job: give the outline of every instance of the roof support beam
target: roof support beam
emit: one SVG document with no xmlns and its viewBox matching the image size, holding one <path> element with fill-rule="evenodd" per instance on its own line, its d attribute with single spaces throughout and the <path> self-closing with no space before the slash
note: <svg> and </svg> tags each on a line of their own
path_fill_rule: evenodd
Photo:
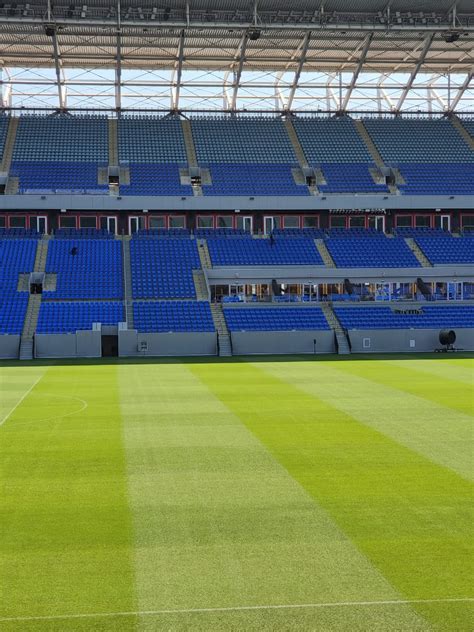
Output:
<svg viewBox="0 0 474 632">
<path fill-rule="evenodd" d="M 449 111 L 451 112 L 455 111 L 456 108 L 459 103 L 465 92 L 469 87 L 472 80 L 474 76 L 474 71 L 470 71 L 467 75 L 465 80 L 459 89 L 456 95 L 452 101 L 449 106 Z"/>
<path fill-rule="evenodd" d="M 117 0 L 117 22 L 116 45 L 115 72 L 115 106 L 117 110 L 121 110 L 121 78 L 122 64 L 121 41 L 121 9 L 120 0 Z"/>
<path fill-rule="evenodd" d="M 178 46 L 177 57 L 177 61 L 175 65 L 174 72 L 174 77 L 172 89 L 172 110 L 178 110 L 179 106 L 180 92 L 181 88 L 182 72 L 184 57 L 184 51 L 185 31 L 183 28 L 180 33 Z"/>
<path fill-rule="evenodd" d="M 286 106 L 286 109 L 291 110 L 292 105 L 296 91 L 298 87 L 301 74 L 302 71 L 307 58 L 307 54 L 311 37 L 311 31 L 308 31 L 305 35 L 302 44 L 301 52 L 298 64 L 290 90 Z"/>
<path fill-rule="evenodd" d="M 52 27 L 51 33 L 53 49 L 54 62 L 55 66 L 56 78 L 56 83 L 58 91 L 59 105 L 61 109 L 66 109 L 66 89 L 64 81 L 62 75 L 62 65 L 57 37 L 57 32 L 56 28 Z"/>
<path fill-rule="evenodd" d="M 234 73 L 234 78 L 232 88 L 231 109 L 234 110 L 236 109 L 238 93 L 239 88 L 244 65 L 245 59 L 246 50 L 249 38 L 249 33 L 247 30 L 242 37 L 236 57 L 239 60 L 237 69 Z"/>
<path fill-rule="evenodd" d="M 349 86 L 344 97 L 343 102 L 341 106 L 341 111 L 346 111 L 350 98 L 358 79 L 360 73 L 362 69 L 366 59 L 373 37 L 373 33 L 369 33 L 366 37 L 363 46 L 359 59 L 357 66 L 354 72 Z"/>
<path fill-rule="evenodd" d="M 407 96 L 413 85 L 417 75 L 425 60 L 430 47 L 434 38 L 434 33 L 432 33 L 425 37 L 424 44 L 421 53 L 415 66 L 412 71 L 409 79 L 401 94 L 395 109 L 397 113 L 400 112 L 402 106 Z"/>
</svg>

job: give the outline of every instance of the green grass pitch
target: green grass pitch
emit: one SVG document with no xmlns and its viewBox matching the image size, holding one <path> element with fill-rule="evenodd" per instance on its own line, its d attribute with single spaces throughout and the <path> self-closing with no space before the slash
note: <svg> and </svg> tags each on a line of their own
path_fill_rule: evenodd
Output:
<svg viewBox="0 0 474 632">
<path fill-rule="evenodd" d="M 430 357 L 240 359 L 221 362 L 214 359 L 152 362 L 6 363 L 0 364 L 0 631 L 259 631 L 470 631 L 474 630 L 473 477 L 473 359 L 466 356 Z"/>
</svg>

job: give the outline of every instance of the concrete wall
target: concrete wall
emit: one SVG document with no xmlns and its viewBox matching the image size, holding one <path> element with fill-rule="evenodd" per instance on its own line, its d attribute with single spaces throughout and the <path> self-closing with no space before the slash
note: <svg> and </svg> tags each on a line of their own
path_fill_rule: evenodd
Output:
<svg viewBox="0 0 474 632">
<path fill-rule="evenodd" d="M 20 339 L 20 335 L 0 335 L 0 359 L 18 359 L 19 355 Z"/>
<path fill-rule="evenodd" d="M 94 358 L 101 357 L 101 333 L 99 329 L 98 331 L 79 331 L 74 334 L 37 334 L 35 337 L 35 358 Z"/>
<path fill-rule="evenodd" d="M 382 330 L 367 329 L 369 330 L 349 330 L 348 334 L 352 348 L 352 353 L 370 353 L 431 352 L 440 347 L 439 338 L 439 329 Z M 474 329 L 455 329 L 457 338 L 454 346 L 459 349 L 474 350 Z"/>
<path fill-rule="evenodd" d="M 216 355 L 217 351 L 217 334 L 214 332 L 202 333 L 193 333 L 189 332 L 177 333 L 140 333 L 135 330 L 120 330 L 118 334 L 119 344 L 119 357 L 175 356 L 191 356 Z"/>
<path fill-rule="evenodd" d="M 334 333 L 331 331 L 286 331 L 280 332 L 270 331 L 251 331 L 247 332 L 231 332 L 233 355 L 276 354 L 313 354 L 315 350 L 314 341 L 316 338 L 316 353 L 335 353 Z"/>
</svg>

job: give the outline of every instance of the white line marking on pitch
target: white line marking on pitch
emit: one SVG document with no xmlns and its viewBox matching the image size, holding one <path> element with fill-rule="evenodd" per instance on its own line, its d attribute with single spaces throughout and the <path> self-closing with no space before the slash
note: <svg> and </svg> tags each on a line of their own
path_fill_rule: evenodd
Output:
<svg viewBox="0 0 474 632">
<path fill-rule="evenodd" d="M 69 396 L 54 394 L 52 395 L 48 393 L 43 393 L 41 395 L 55 398 L 59 398 L 71 400 L 76 400 L 82 404 L 81 408 L 71 412 L 61 415 L 52 416 L 45 418 L 35 419 L 27 421 L 21 422 L 16 422 L 14 427 L 22 425 L 27 425 L 54 420 L 61 420 L 68 417 L 78 414 L 84 411 L 88 406 L 88 402 L 81 398 L 76 396 Z"/>
<path fill-rule="evenodd" d="M 474 598 L 440 598 L 435 599 L 395 600 L 365 601 L 330 602 L 326 603 L 303 604 L 265 605 L 207 608 L 177 609 L 172 609 L 137 611 L 91 613 L 37 616 L 4 617 L 0 618 L 0 622 L 17 621 L 33 621 L 90 618 L 120 617 L 137 616 L 149 616 L 181 614 L 195 614 L 204 613 L 267 610 L 333 608 L 340 607 L 363 606 L 398 605 L 468 602 L 474 602 Z"/>
<path fill-rule="evenodd" d="M 0 426 L 2 426 L 10 417 L 18 407 L 30 393 L 43 377 L 43 373 L 31 386 L 23 395 L 2 421 L 0 421 Z"/>
</svg>

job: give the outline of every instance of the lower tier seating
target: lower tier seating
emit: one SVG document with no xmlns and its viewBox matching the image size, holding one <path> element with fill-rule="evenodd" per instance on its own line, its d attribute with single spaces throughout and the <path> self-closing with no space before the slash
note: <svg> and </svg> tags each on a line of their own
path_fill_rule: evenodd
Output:
<svg viewBox="0 0 474 632">
<path fill-rule="evenodd" d="M 465 264 L 474 263 L 474 237 L 453 238 L 449 236 L 447 237 L 420 237 L 415 239 L 417 244 L 432 264 Z"/>
<path fill-rule="evenodd" d="M 192 270 L 201 268 L 197 245 L 195 240 L 179 238 L 159 239 L 152 238 L 148 239 L 132 239 L 130 243 L 130 250 L 132 281 L 132 294 L 134 299 L 151 298 L 194 298 L 196 294 Z"/>
<path fill-rule="evenodd" d="M 44 292 L 44 298 L 63 299 L 121 299 L 123 295 L 123 272 L 121 242 L 114 240 L 93 239 L 69 239 L 52 240 L 49 245 L 46 266 L 46 273 L 57 273 L 57 281 L 56 290 Z"/>
<path fill-rule="evenodd" d="M 246 266 L 251 265 L 323 265 L 322 259 L 312 239 L 307 238 L 295 239 L 287 239 L 276 237 L 273 241 L 269 239 L 255 239 L 248 237 L 230 239 L 222 238 L 209 238 L 207 242 L 208 248 L 213 265 L 221 266 L 242 265 Z"/>
<path fill-rule="evenodd" d="M 118 301 L 112 302 L 102 301 L 98 302 L 73 301 L 69 302 L 43 302 L 40 309 L 37 327 L 37 334 L 75 333 L 78 330 L 91 330 L 93 323 L 97 322 L 103 325 L 116 325 L 125 320 L 123 303 Z"/>
<path fill-rule="evenodd" d="M 364 238 L 344 239 L 330 238 L 326 241 L 326 245 L 337 267 L 373 267 L 390 268 L 419 267 L 420 263 L 406 243 L 403 238 L 387 238 L 383 236 L 370 239 Z"/>
<path fill-rule="evenodd" d="M 330 328 L 321 308 L 317 307 L 305 308 L 287 308 L 283 307 L 259 308 L 225 308 L 224 311 L 225 320 L 230 331 L 282 331 L 305 330 L 328 330 Z"/>
<path fill-rule="evenodd" d="M 6 334 L 13 335 L 21 335 L 28 305 L 28 293 L 18 293 L 14 296 L 6 297 L 0 297 L 0 335 Z"/>
<path fill-rule="evenodd" d="M 320 191 L 328 193 L 388 193 L 389 191 L 385 183 L 379 184 L 375 183 L 369 171 L 370 165 L 366 164 L 336 163 L 338 164 L 322 164 L 321 168 L 327 184 L 317 185 Z"/>
<path fill-rule="evenodd" d="M 0 300 L 8 296 L 16 295 L 18 284 L 20 274 L 24 274 L 32 272 L 34 268 L 37 246 L 37 239 L 21 239 L 7 238 L 5 239 L 0 239 Z"/>
<path fill-rule="evenodd" d="M 349 307 L 335 307 L 335 312 L 342 326 L 347 329 L 409 329 L 413 328 L 436 329 L 474 328 L 474 306 L 463 305 L 453 306 L 427 306 L 423 305 L 420 309 L 416 305 L 413 309 L 419 309 L 419 313 L 396 313 L 389 307 L 365 307 L 361 308 Z"/>
<path fill-rule="evenodd" d="M 215 329 L 209 303 L 202 301 L 162 301 L 158 302 L 137 302 L 133 304 L 134 322 L 135 329 L 142 332 L 213 332 Z"/>
</svg>

